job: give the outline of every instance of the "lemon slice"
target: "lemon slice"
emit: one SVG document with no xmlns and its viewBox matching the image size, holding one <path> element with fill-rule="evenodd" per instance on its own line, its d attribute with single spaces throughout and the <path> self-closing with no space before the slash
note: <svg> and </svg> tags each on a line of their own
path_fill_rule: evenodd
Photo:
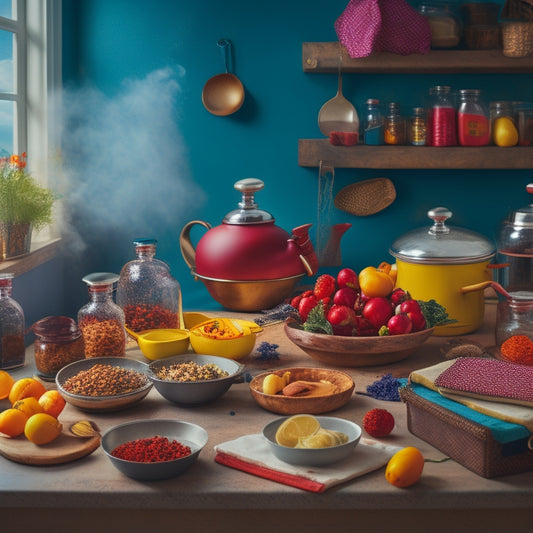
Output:
<svg viewBox="0 0 533 533">
<path fill-rule="evenodd" d="M 294 448 L 298 443 L 299 438 L 305 437 L 309 437 L 317 433 L 320 429 L 320 423 L 313 415 L 299 414 L 291 417 L 284 421 L 279 427 L 276 433 L 275 437 L 277 444 L 288 447 Z"/>
<path fill-rule="evenodd" d="M 348 441 L 348 437 L 343 433 L 337 431 L 329 430 L 321 428 L 316 434 L 308 437 L 300 437 L 296 446 L 296 448 L 305 448 L 312 449 L 325 448 L 339 445 Z"/>
</svg>

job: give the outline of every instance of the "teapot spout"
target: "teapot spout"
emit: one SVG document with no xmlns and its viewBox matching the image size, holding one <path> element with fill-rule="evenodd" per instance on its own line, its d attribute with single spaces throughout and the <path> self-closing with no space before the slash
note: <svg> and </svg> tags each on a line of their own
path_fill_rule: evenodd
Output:
<svg viewBox="0 0 533 533">
<path fill-rule="evenodd" d="M 293 229 L 292 233 L 292 237 L 297 245 L 300 249 L 300 259 L 302 262 L 308 275 L 312 276 L 318 271 L 319 265 L 318 259 L 312 243 L 309 237 L 309 229 L 313 224 L 306 224 Z"/>
<path fill-rule="evenodd" d="M 353 225 L 350 223 L 340 223 L 332 226 L 330 229 L 330 235 L 325 247 L 319 252 L 319 263 L 321 267 L 330 266 L 338 266 L 342 265 L 342 257 L 340 243 L 343 234 Z"/>
</svg>

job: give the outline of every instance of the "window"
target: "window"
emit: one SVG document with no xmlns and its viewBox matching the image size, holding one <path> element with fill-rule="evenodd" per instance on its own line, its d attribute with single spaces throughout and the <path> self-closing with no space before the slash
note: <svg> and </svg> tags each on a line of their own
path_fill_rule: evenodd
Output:
<svg viewBox="0 0 533 533">
<path fill-rule="evenodd" d="M 51 162 L 56 160 L 56 153 L 59 145 L 58 116 L 61 82 L 61 0 L 0 0 L 0 157 L 14 153 L 28 152 L 28 168 L 34 177 L 46 185 Z"/>
</svg>

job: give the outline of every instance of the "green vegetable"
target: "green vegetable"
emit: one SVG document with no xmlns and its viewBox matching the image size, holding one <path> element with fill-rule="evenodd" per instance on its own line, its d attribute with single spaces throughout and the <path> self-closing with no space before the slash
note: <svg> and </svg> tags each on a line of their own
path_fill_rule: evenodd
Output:
<svg viewBox="0 0 533 533">
<path fill-rule="evenodd" d="M 303 325 L 305 331 L 320 333 L 331 335 L 333 334 L 333 329 L 331 325 L 327 320 L 325 314 L 323 303 L 319 302 L 309 313 L 307 320 Z"/>
<path fill-rule="evenodd" d="M 417 300 L 426 321 L 426 326 L 428 329 L 434 327 L 458 322 L 456 321 L 458 320 L 449 318 L 445 307 L 444 307 L 433 299 L 429 300 L 430 301 Z"/>
</svg>

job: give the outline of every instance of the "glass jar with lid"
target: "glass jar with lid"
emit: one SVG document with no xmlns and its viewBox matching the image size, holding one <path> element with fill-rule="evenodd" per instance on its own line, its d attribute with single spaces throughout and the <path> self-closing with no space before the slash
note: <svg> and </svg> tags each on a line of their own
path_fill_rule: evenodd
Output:
<svg viewBox="0 0 533 533">
<path fill-rule="evenodd" d="M 15 275 L 11 273 L 0 273 L 0 369 L 6 370 L 16 368 L 24 365 L 25 361 L 25 343 L 24 339 L 25 327 L 25 319 L 23 310 L 19 303 L 11 297 L 12 293 L 12 281 Z"/>
<path fill-rule="evenodd" d="M 509 298 L 501 299 L 498 303 L 497 307 L 495 337 L 496 346 L 500 347 L 509 338 L 516 335 L 522 335 L 526 336 L 533 342 L 533 298 L 529 297 L 525 294 L 516 294 Z"/>
<path fill-rule="evenodd" d="M 406 119 L 400 114 L 400 105 L 396 102 L 391 102 L 388 107 L 388 112 L 385 118 L 385 123 L 384 136 L 385 144 L 396 145 L 404 145 L 407 141 Z"/>
<path fill-rule="evenodd" d="M 34 353 L 36 366 L 39 376 L 45 380 L 53 380 L 59 370 L 68 364 L 85 358 L 84 341 L 82 334 L 75 320 L 71 318 L 63 316 L 50 316 L 40 320 L 33 325 L 32 329 L 36 337 L 34 344 Z"/>
<path fill-rule="evenodd" d="M 431 48 L 439 48 L 444 49 L 457 47 L 461 41 L 462 25 L 460 16 L 456 8 L 451 3 L 435 1 L 420 2 L 418 11 L 427 18 L 431 29 Z"/>
<path fill-rule="evenodd" d="M 171 274 L 167 264 L 155 258 L 157 242 L 155 239 L 138 239 L 133 242 L 137 258 L 125 264 L 121 271 L 117 286 L 117 304 L 123 309 L 125 316 L 125 323 L 128 328 L 135 332 L 152 329 L 169 328 L 183 328 L 182 301 L 181 289 L 179 283 Z"/>
<path fill-rule="evenodd" d="M 427 131 L 426 144 L 429 146 L 457 146 L 456 110 L 455 101 L 455 96 L 450 86 L 435 86 L 430 89 L 429 94 L 429 106 L 427 116 Z"/>
<path fill-rule="evenodd" d="M 489 113 L 484 101 L 480 90 L 476 89 L 461 89 L 459 93 L 460 102 L 457 115 L 458 135 L 459 144 L 462 146 L 485 146 L 489 144 L 490 138 L 490 130 Z"/>
<path fill-rule="evenodd" d="M 380 101 L 377 99 L 368 99 L 366 102 L 366 114 L 364 120 L 364 143 L 367 145 L 382 145 L 384 142 L 384 118 L 380 106 Z"/>
<path fill-rule="evenodd" d="M 78 311 L 78 325 L 84 338 L 86 358 L 99 357 L 125 357 L 126 333 L 124 328 L 125 322 L 124 311 L 113 301 L 113 288 L 119 278 L 118 274 L 103 272 L 88 274 L 82 279 L 88 286 L 90 301 Z"/>
<path fill-rule="evenodd" d="M 408 137 L 409 143 L 414 146 L 424 146 L 426 143 L 426 134 L 427 130 L 425 112 L 424 108 L 420 107 L 414 107 L 410 119 L 409 118 Z"/>
</svg>

